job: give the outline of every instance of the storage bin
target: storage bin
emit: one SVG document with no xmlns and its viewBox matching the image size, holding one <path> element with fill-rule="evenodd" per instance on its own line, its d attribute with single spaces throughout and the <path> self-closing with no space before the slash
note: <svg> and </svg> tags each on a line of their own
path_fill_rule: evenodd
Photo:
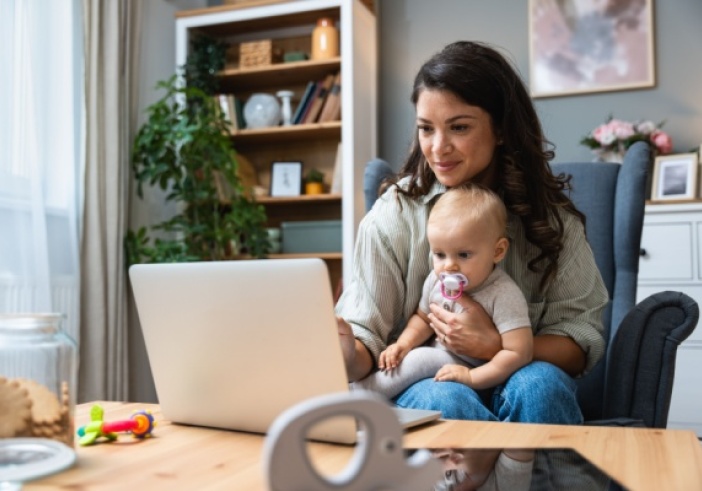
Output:
<svg viewBox="0 0 702 491">
<path fill-rule="evenodd" d="M 282 253 L 312 253 L 341 252 L 341 220 L 322 220 L 320 221 L 308 221 L 286 222 L 281 223 L 282 239 Z"/>
<path fill-rule="evenodd" d="M 270 39 L 258 40 L 260 41 L 242 42 L 240 45 L 239 64 L 239 68 L 247 68 L 265 66 L 281 62 L 282 58 L 282 53 L 281 49 L 273 45 L 273 41 Z"/>
</svg>

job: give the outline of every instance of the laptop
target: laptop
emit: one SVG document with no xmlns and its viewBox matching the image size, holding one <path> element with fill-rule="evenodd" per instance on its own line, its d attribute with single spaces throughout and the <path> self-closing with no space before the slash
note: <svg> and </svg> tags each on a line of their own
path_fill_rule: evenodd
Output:
<svg viewBox="0 0 702 491">
<path fill-rule="evenodd" d="M 318 395 L 349 391 L 337 330 L 327 265 L 319 258 L 302 258 L 132 265 L 128 270 L 159 402 L 164 418 L 177 423 L 259 433 L 264 433 L 280 413 L 297 403 Z M 311 439 L 342 443 L 355 443 L 357 435 L 356 423 L 351 417 L 329 419 L 315 426 L 308 435 Z M 400 409 L 401 422 L 405 428 L 435 420 L 442 416 L 439 411 L 410 410 Z"/>
</svg>

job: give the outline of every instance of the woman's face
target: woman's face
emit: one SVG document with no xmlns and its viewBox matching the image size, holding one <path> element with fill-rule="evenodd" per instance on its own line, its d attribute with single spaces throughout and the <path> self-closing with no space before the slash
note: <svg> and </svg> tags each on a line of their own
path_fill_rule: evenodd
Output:
<svg viewBox="0 0 702 491">
<path fill-rule="evenodd" d="M 439 90 L 423 90 L 419 95 L 416 106 L 418 139 L 423 154 L 439 182 L 450 188 L 468 182 L 475 182 L 491 187 L 493 178 L 490 166 L 498 140 L 494 131 L 490 115 L 480 107 L 468 105 L 449 91 Z"/>
</svg>

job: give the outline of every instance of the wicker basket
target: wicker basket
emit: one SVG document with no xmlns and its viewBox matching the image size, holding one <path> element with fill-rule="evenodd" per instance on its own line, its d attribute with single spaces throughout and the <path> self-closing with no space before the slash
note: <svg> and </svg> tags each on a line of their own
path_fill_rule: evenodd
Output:
<svg viewBox="0 0 702 491">
<path fill-rule="evenodd" d="M 258 40 L 260 41 L 245 42 L 241 43 L 239 53 L 239 68 L 246 68 L 271 65 L 271 64 L 280 62 L 282 58 L 282 51 L 274 45 L 271 39 Z"/>
</svg>

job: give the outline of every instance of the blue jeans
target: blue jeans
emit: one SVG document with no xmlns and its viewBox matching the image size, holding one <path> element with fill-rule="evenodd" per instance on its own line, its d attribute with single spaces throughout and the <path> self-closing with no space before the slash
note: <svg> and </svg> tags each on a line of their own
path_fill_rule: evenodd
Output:
<svg viewBox="0 0 702 491">
<path fill-rule="evenodd" d="M 441 410 L 444 419 L 451 419 L 556 424 L 583 424 L 583 417 L 576 398 L 576 383 L 570 376 L 550 363 L 535 361 L 517 371 L 504 383 L 492 389 L 477 391 L 457 382 L 437 382 L 432 379 L 424 379 L 411 386 L 393 400 L 399 407 Z"/>
</svg>

